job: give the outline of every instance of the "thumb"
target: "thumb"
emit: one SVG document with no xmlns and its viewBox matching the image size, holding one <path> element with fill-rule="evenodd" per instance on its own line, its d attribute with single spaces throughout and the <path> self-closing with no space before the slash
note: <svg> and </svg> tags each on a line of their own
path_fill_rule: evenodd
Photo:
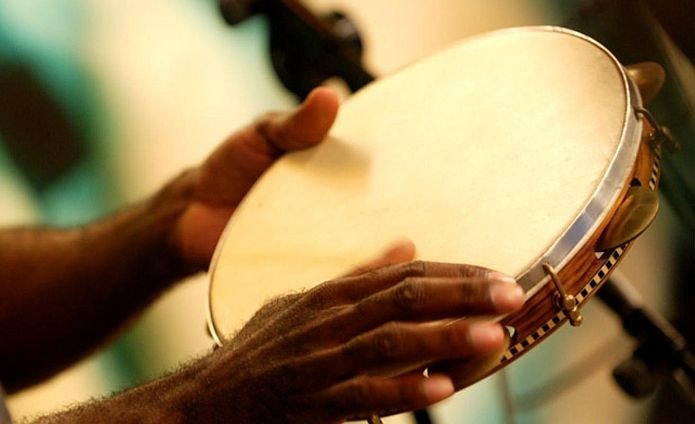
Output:
<svg viewBox="0 0 695 424">
<path fill-rule="evenodd" d="M 320 87 L 313 90 L 307 97 L 302 104 L 291 113 L 287 114 L 272 115 L 259 123 L 259 129 L 269 144 L 282 151 L 296 150 L 314 145 L 324 139 L 337 116 L 339 105 L 337 94 L 332 90 L 325 87 Z"/>
</svg>

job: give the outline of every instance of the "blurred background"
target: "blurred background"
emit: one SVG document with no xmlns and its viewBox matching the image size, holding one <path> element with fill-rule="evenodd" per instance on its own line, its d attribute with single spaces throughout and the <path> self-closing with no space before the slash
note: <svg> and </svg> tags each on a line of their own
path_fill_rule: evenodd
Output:
<svg viewBox="0 0 695 424">
<path fill-rule="evenodd" d="M 87 222 L 148 195 L 183 168 L 199 162 L 225 135 L 268 110 L 288 109 L 297 102 L 306 81 L 293 84 L 270 54 L 272 21 L 257 13 L 232 26 L 224 21 L 215 0 L 0 0 L 0 225 L 40 224 L 73 225 Z M 655 223 L 638 241 L 618 270 L 636 286 L 648 305 L 674 322 L 693 344 L 693 265 L 695 261 L 695 170 L 695 76 L 693 68 L 694 1 L 581 0 L 305 0 L 301 2 L 320 17 L 341 11 L 359 32 L 365 67 L 376 76 L 388 74 L 461 38 L 499 28 L 527 25 L 561 25 L 580 30 L 607 45 L 625 65 L 652 59 L 665 66 L 668 82 L 652 107 L 660 122 L 669 126 L 682 143 L 681 153 L 665 156 L 661 210 Z M 531 423 L 554 422 L 668 423 L 695 422 L 695 412 L 667 382 L 641 400 L 630 399 L 612 380 L 611 370 L 634 352 L 636 343 L 622 332 L 620 321 L 599 301 L 585 307 L 583 327 L 563 329 L 513 365 L 431 409 L 436 423 Z M 15 419 L 29 418 L 152 379 L 210 350 L 213 343 L 206 333 L 206 275 L 201 275 L 183 283 L 162 298 L 114 345 L 43 384 L 9 397 L 9 407 Z M 348 95 L 348 86 L 334 78 L 328 81 Z M 411 416 L 400 416 L 388 421 L 410 423 Z"/>
</svg>

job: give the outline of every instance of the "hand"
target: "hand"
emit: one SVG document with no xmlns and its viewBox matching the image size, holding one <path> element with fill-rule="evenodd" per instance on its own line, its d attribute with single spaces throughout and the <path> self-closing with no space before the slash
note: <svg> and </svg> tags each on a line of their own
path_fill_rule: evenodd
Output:
<svg viewBox="0 0 695 424">
<path fill-rule="evenodd" d="M 201 421 L 333 423 L 355 418 L 363 418 L 375 413 L 384 415 L 421 408 L 446 398 L 453 393 L 456 382 L 443 373 L 425 378 L 421 373 L 427 366 L 453 359 L 475 361 L 498 359 L 507 342 L 502 326 L 479 318 L 512 312 L 520 307 L 523 301 L 522 289 L 509 277 L 480 267 L 417 261 L 379 268 L 324 283 L 305 293 L 281 298 L 271 302 L 259 311 L 232 341 L 206 360 L 195 374 L 210 390 L 200 394 L 201 405 L 192 404 L 193 416 Z M 410 260 L 413 254 L 412 245 L 398 245 L 372 266 Z"/>
<path fill-rule="evenodd" d="M 178 221 L 173 234 L 173 243 L 181 258 L 188 264 L 194 267 L 203 268 L 207 266 L 226 223 L 237 206 L 255 182 L 272 163 L 285 152 L 309 147 L 315 145 L 324 139 L 335 119 L 339 104 L 337 95 L 329 89 L 317 87 L 295 111 L 289 114 L 273 113 L 268 114 L 253 124 L 233 134 L 212 153 L 203 164 L 192 171 L 193 189 L 192 200 Z"/>
</svg>

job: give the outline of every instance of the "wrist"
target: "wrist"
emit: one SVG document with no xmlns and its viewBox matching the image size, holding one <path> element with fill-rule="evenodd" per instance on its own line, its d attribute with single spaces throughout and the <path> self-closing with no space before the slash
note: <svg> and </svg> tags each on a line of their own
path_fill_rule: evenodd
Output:
<svg viewBox="0 0 695 424">
<path fill-rule="evenodd" d="M 154 233 L 160 234 L 161 239 L 157 250 L 151 261 L 152 271 L 169 279 L 179 279 L 203 270 L 205 268 L 190 259 L 182 247 L 179 227 L 181 221 L 194 202 L 194 198 L 198 177 L 198 170 L 194 168 L 185 171 L 172 180 L 146 202 L 145 219 L 146 225 L 150 225 Z"/>
</svg>

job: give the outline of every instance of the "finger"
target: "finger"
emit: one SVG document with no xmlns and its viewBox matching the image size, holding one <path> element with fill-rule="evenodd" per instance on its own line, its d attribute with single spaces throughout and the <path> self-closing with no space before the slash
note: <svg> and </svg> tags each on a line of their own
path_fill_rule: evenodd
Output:
<svg viewBox="0 0 695 424">
<path fill-rule="evenodd" d="M 505 314 L 519 309 L 524 301 L 524 291 L 518 284 L 508 282 L 506 278 L 499 278 L 493 273 L 489 278 L 451 278 L 409 277 L 386 290 L 374 294 L 355 305 L 356 313 L 362 317 L 378 316 L 387 320 L 411 320 L 418 321 L 468 316 Z"/>
<path fill-rule="evenodd" d="M 296 370 L 291 374 L 306 385 L 319 388 L 329 385 L 335 381 L 346 380 L 361 374 L 398 375 L 415 370 L 422 370 L 429 364 L 455 359 L 459 360 L 487 355 L 498 350 L 506 343 L 504 330 L 499 324 L 486 321 L 464 320 L 450 323 L 439 322 L 426 324 L 398 323 L 390 323 L 354 338 L 347 343 L 306 353 L 300 357 L 290 358 L 279 367 L 286 376 L 290 374 L 287 370 Z M 307 373 L 311 373 L 311 378 L 307 379 Z"/>
<path fill-rule="evenodd" d="M 506 343 L 504 330 L 501 325 L 492 322 L 464 320 L 451 323 L 434 323 L 427 325 L 404 323 L 390 323 L 355 338 L 340 348 L 333 363 L 333 371 L 339 376 L 349 375 L 353 372 L 395 375 L 422 368 L 429 364 L 447 359 L 471 358 L 488 355 L 504 347 Z"/>
<path fill-rule="evenodd" d="M 396 242 L 384 251 L 380 257 L 351 271 L 341 279 L 329 281 L 319 285 L 308 292 L 302 301 L 296 307 L 315 309 L 322 309 L 334 306 L 352 303 L 371 293 L 372 291 L 361 293 L 359 288 L 355 287 L 356 290 L 346 289 L 346 285 L 350 285 L 353 280 L 345 281 L 343 279 L 351 277 L 357 277 L 363 274 L 375 271 L 377 278 L 383 272 L 375 270 L 399 264 L 404 264 L 412 260 L 415 255 L 415 247 L 412 241 L 405 239 Z M 374 285 L 374 289 L 380 286 Z"/>
<path fill-rule="evenodd" d="M 377 269 L 358 275 L 336 281 L 336 285 L 347 294 L 354 294 L 353 299 L 360 299 L 383 290 L 388 289 L 408 278 L 428 277 L 441 278 L 466 279 L 470 278 L 493 279 L 515 282 L 513 278 L 492 270 L 474 265 L 419 261 L 408 262 Z"/>
<path fill-rule="evenodd" d="M 355 276 L 380 268 L 406 262 L 412 261 L 415 256 L 415 246 L 411 240 L 404 239 L 394 243 L 382 253 L 380 257 L 354 269 L 344 277 Z"/>
<path fill-rule="evenodd" d="M 310 327 L 297 328 L 292 335 L 306 344 L 318 347 L 331 343 L 342 343 L 357 335 L 371 330 L 391 321 L 423 322 L 446 319 L 458 319 L 464 317 L 502 315 L 518 310 L 524 303 L 524 292 L 518 284 L 512 284 L 504 280 L 496 280 L 493 273 L 493 279 L 485 280 L 477 278 L 461 279 L 433 278 L 408 278 L 391 288 L 368 297 L 354 304 L 335 308 L 323 319 L 312 322 Z M 323 344 L 316 344 L 319 339 Z"/>
<path fill-rule="evenodd" d="M 256 129 L 270 145 L 282 151 L 286 151 L 299 149 L 314 145 L 325 138 L 337 115 L 339 104 L 337 93 L 325 87 L 320 87 L 313 90 L 296 110 L 289 114 L 276 114 L 270 115 L 256 124 Z"/>
<path fill-rule="evenodd" d="M 324 283 L 310 290 L 298 306 L 316 309 L 358 302 L 371 295 L 394 286 L 407 278 L 416 277 L 471 278 L 475 277 L 496 279 L 514 282 L 513 278 L 488 269 L 471 265 L 416 261 L 376 269 L 359 275 L 342 278 Z"/>
<path fill-rule="evenodd" d="M 361 376 L 333 387 L 321 393 L 315 400 L 315 405 L 320 405 L 321 409 L 338 419 L 352 419 L 363 418 L 376 414 L 383 416 L 427 407 L 452 395 L 454 391 L 452 383 L 448 377 L 441 375 L 434 375 L 428 378 L 418 373 L 389 378 Z"/>
<path fill-rule="evenodd" d="M 509 346 L 509 337 L 505 333 L 505 342 L 499 348 L 492 351 L 488 354 L 468 359 L 464 361 L 450 361 L 430 367 L 429 371 L 439 373 L 448 375 L 454 383 L 455 389 L 460 390 L 478 381 L 493 372 L 501 363 L 501 359 Z"/>
</svg>

